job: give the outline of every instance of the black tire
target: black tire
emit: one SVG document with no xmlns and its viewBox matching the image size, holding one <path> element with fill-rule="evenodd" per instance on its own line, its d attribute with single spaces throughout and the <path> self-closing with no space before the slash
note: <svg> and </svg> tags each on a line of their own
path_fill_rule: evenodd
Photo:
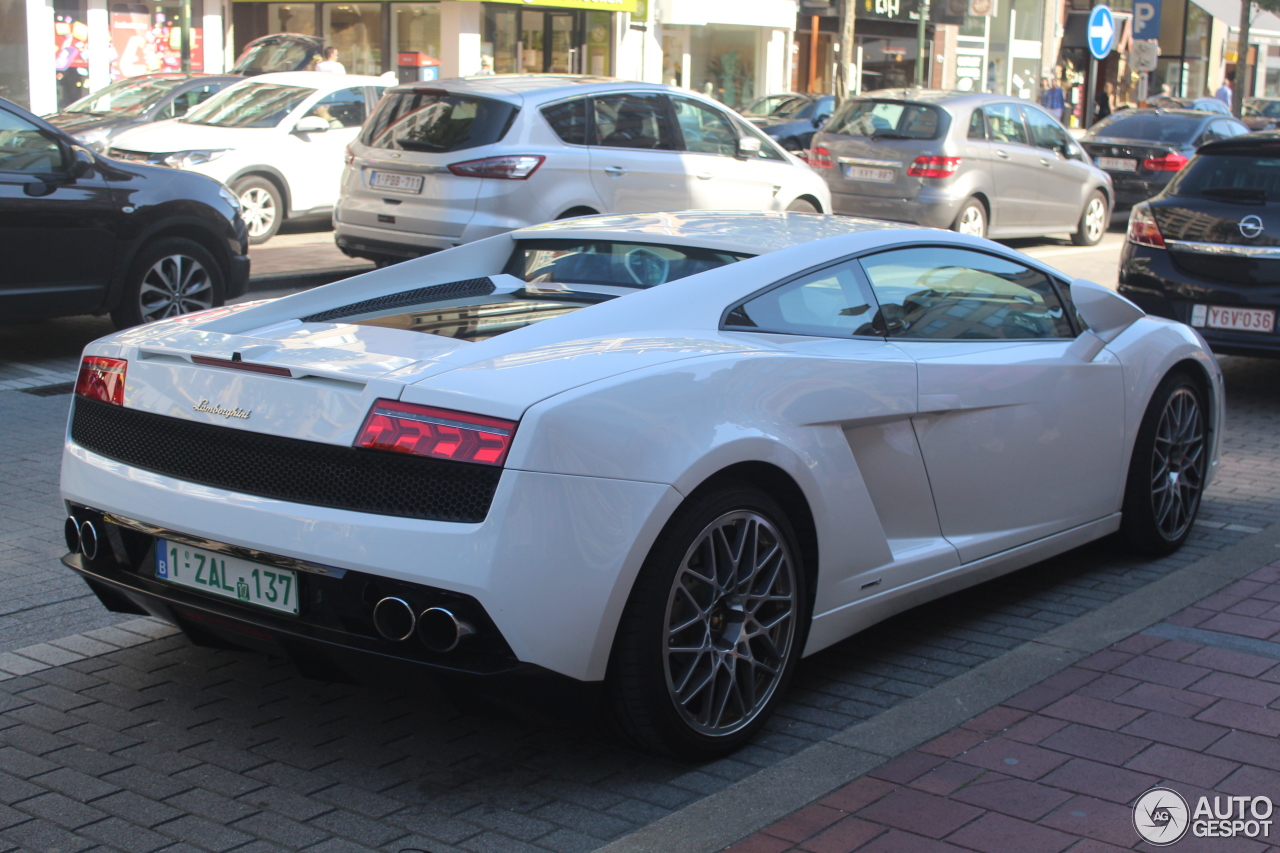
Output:
<svg viewBox="0 0 1280 853">
<path fill-rule="evenodd" d="M 1135 442 L 1126 484 L 1120 533 L 1126 545 L 1136 552 L 1154 556 L 1166 555 L 1178 549 L 1188 536 L 1200 504 L 1208 462 L 1209 446 L 1209 414 L 1202 386 L 1187 371 L 1175 370 L 1165 377 L 1155 391 L 1145 413 Z"/>
<path fill-rule="evenodd" d="M 593 215 L 598 215 L 597 211 L 591 208 L 583 207 L 576 207 L 563 212 L 556 217 L 556 221 L 577 217 Z"/>
<path fill-rule="evenodd" d="M 1105 197 L 1101 192 L 1095 191 L 1086 202 L 1077 225 L 1077 229 L 1071 236 L 1073 244 L 1079 246 L 1093 246 L 1098 244 L 1106 234 L 1109 223 L 1109 213 Z"/>
<path fill-rule="evenodd" d="M 692 496 L 669 521 L 646 559 L 624 610 L 612 651 L 607 688 L 616 724 L 622 734 L 644 749 L 690 758 L 724 756 L 743 746 L 767 720 L 786 689 L 807 638 L 809 614 L 808 586 L 800 550 L 787 516 L 770 496 L 748 485 L 732 483 Z M 734 584 L 714 585 L 697 572 L 706 570 L 709 542 L 739 542 L 754 530 L 757 543 L 778 547 L 776 569 L 768 559 L 742 580 L 746 551 L 740 551 L 737 565 L 721 560 L 723 579 L 735 578 Z M 698 650 L 668 652 L 668 639 L 683 644 L 697 642 Z M 776 591 L 786 599 L 761 601 L 764 591 Z M 669 632 L 671 623 L 686 623 L 684 628 Z M 676 695 L 685 695 L 682 712 Z M 738 666 L 751 677 L 739 678 Z"/>
<path fill-rule="evenodd" d="M 110 313 L 117 330 L 162 319 L 222 305 L 225 298 L 225 272 L 208 250 L 195 241 L 180 237 L 168 237 L 144 246 L 133 262 L 124 285 L 120 303 Z"/>
<path fill-rule="evenodd" d="M 787 206 L 786 210 L 791 212 L 812 213 L 820 213 L 817 207 L 809 201 L 798 197 Z"/>
<path fill-rule="evenodd" d="M 986 237 L 989 226 L 988 216 L 986 208 L 981 201 L 975 198 L 969 198 L 961 208 L 951 226 L 951 230 L 980 237 Z"/>
<path fill-rule="evenodd" d="M 249 229 L 249 244 L 258 245 L 267 241 L 277 233 L 286 213 L 281 192 L 273 182 L 261 176 L 248 176 L 236 181 L 231 188 L 240 201 L 242 209 L 241 214 Z"/>
</svg>

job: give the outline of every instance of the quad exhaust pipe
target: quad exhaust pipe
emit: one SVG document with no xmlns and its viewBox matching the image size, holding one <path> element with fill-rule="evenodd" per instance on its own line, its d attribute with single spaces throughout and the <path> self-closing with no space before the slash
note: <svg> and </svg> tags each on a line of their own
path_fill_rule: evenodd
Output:
<svg viewBox="0 0 1280 853">
<path fill-rule="evenodd" d="M 397 597 L 389 596 L 380 600 L 374 607 L 373 618 L 375 628 L 384 639 L 395 642 L 405 641 L 416 632 L 419 638 L 428 649 L 441 653 L 452 652 L 464 639 L 477 633 L 471 624 L 458 618 L 448 608 L 430 607 L 418 615 L 406 601 Z"/>
<path fill-rule="evenodd" d="M 91 521 L 78 522 L 74 516 L 68 516 L 64 524 L 64 539 L 70 552 L 79 552 L 87 559 L 91 561 L 96 558 L 99 548 L 99 537 L 96 528 Z"/>
</svg>

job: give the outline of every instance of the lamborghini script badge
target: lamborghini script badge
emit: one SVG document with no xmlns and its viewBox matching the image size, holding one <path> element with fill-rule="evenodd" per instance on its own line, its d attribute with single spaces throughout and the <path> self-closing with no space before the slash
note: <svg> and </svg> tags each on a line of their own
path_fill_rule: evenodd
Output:
<svg viewBox="0 0 1280 853">
<path fill-rule="evenodd" d="M 229 418 L 249 419 L 251 415 L 251 411 L 245 411 L 238 408 L 230 409 L 224 408 L 216 404 L 210 404 L 208 400 L 202 400 L 199 404 L 192 406 L 193 410 Z"/>
</svg>

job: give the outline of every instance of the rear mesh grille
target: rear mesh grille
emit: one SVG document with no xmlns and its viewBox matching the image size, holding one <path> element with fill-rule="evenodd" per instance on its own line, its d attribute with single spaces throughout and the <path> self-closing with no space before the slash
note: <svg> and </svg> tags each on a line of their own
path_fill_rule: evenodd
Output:
<svg viewBox="0 0 1280 853">
<path fill-rule="evenodd" d="M 440 284 L 375 298 L 320 312 L 301 318 L 302 322 L 324 322 L 371 312 L 406 307 L 450 299 L 491 295 L 496 289 L 489 277 Z"/>
<path fill-rule="evenodd" d="M 192 422 L 130 409 L 76 396 L 71 427 L 72 441 L 86 449 L 125 464 L 182 480 L 223 489 L 280 500 L 374 514 L 443 521 L 477 523 L 485 519 L 502 472 L 499 468 L 329 445 Z"/>
</svg>

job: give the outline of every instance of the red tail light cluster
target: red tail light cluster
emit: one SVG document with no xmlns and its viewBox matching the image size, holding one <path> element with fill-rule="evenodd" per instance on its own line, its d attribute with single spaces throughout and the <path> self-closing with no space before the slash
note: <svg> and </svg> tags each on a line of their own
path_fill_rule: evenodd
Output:
<svg viewBox="0 0 1280 853">
<path fill-rule="evenodd" d="M 427 456 L 432 458 L 499 466 L 504 462 L 518 422 L 389 400 L 377 400 L 365 422 L 354 446 L 365 448 Z"/>
<path fill-rule="evenodd" d="M 540 155 L 506 155 L 462 162 L 449 165 L 449 170 L 456 175 L 466 177 L 492 178 L 518 180 L 524 180 L 530 177 L 546 159 Z"/>
<path fill-rule="evenodd" d="M 90 356 L 83 358 L 78 375 L 75 390 L 75 394 L 114 405 L 123 406 L 127 364 L 125 360 L 105 357 Z"/>
<path fill-rule="evenodd" d="M 808 161 L 811 167 L 825 169 L 834 168 L 834 160 L 829 150 L 822 147 L 816 147 L 811 149 L 810 157 Z"/>
<path fill-rule="evenodd" d="M 1136 244 L 1160 248 L 1165 248 L 1165 243 L 1161 232 L 1148 204 L 1142 203 L 1135 206 L 1131 212 L 1127 236 L 1128 240 Z"/>
<path fill-rule="evenodd" d="M 908 176 L 931 178 L 945 178 L 954 175 L 958 169 L 961 161 L 960 157 L 921 156 L 916 158 L 908 170 Z"/>
<path fill-rule="evenodd" d="M 1143 167 L 1149 171 L 1157 171 L 1178 172 L 1190 159 L 1177 152 L 1171 152 L 1156 158 L 1148 158 L 1143 160 Z"/>
</svg>

